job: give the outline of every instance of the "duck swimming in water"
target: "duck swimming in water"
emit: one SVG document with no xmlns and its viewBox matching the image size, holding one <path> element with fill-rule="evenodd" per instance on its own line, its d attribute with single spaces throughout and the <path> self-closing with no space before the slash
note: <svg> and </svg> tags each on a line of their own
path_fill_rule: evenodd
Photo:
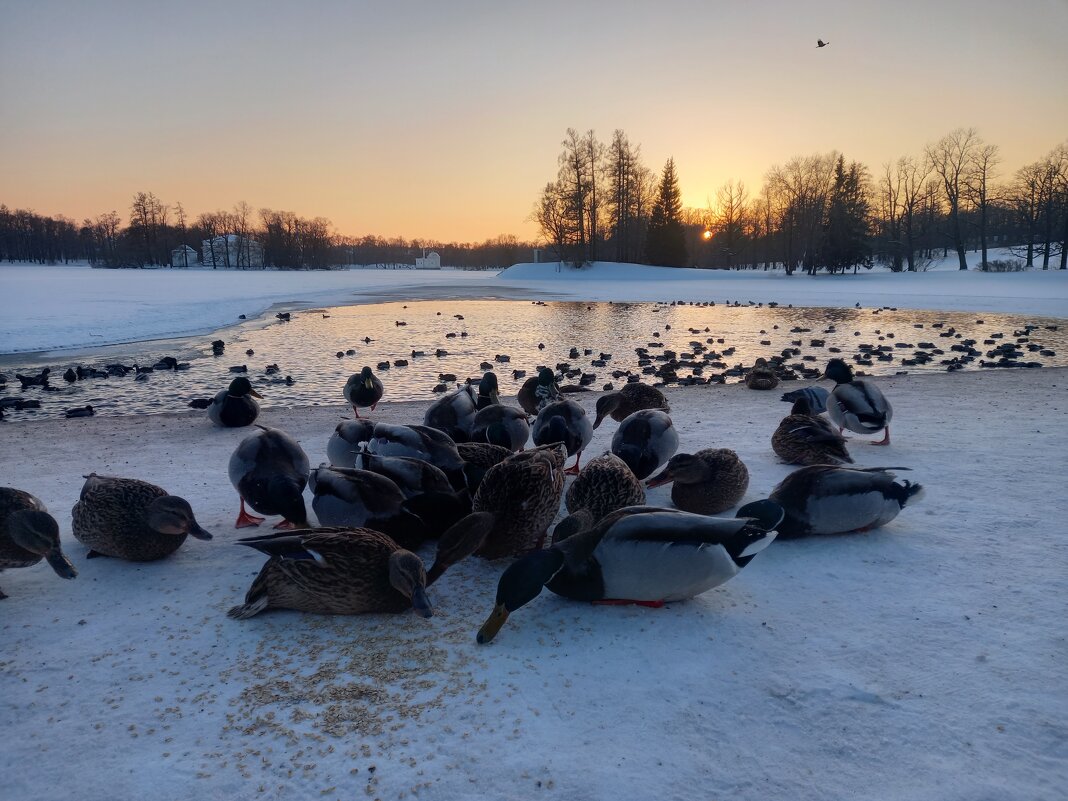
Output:
<svg viewBox="0 0 1068 801">
<path fill-rule="evenodd" d="M 828 363 L 824 376 L 835 381 L 836 385 L 827 402 L 828 417 L 839 427 L 840 432 L 845 429 L 862 434 L 873 434 L 885 429 L 884 438 L 873 445 L 890 445 L 889 425 L 893 414 L 893 409 L 879 388 L 870 382 L 855 379 L 852 368 L 841 358 L 833 358 Z"/>
<path fill-rule="evenodd" d="M 261 409 L 254 398 L 263 398 L 252 386 L 248 378 L 241 376 L 232 380 L 228 388 L 217 393 L 207 409 L 208 418 L 216 425 L 222 427 L 242 427 L 251 425 L 257 418 Z"/>
</svg>

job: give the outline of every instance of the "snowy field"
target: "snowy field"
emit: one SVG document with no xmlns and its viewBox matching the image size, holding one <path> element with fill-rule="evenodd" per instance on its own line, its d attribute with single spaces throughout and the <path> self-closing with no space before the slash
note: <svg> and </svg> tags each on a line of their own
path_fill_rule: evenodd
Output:
<svg viewBox="0 0 1068 801">
<path fill-rule="evenodd" d="M 501 565 L 468 559 L 431 589 L 436 614 L 331 618 L 277 612 L 238 622 L 227 618 L 264 561 L 256 552 L 233 545 L 237 498 L 225 477 L 228 454 L 247 430 L 216 430 L 199 414 L 4 424 L 0 483 L 32 490 L 55 512 L 79 578 L 61 582 L 45 564 L 0 575 L 8 600 L 0 602 L 0 727 L 5 731 L 0 797 L 12 801 L 164 799 L 456 799 L 757 800 L 899 799 L 1055 801 L 1068 785 L 1068 695 L 1064 692 L 1066 556 L 1064 487 L 1068 374 L 1061 370 L 1021 370 L 878 379 L 896 409 L 892 447 L 850 446 L 860 465 L 904 465 L 928 490 L 925 498 L 878 532 L 775 543 L 729 583 L 689 602 L 659 608 L 593 607 L 546 594 L 514 615 L 491 645 L 476 646 L 474 634 L 490 610 Z M 85 558 L 85 548 L 71 538 L 69 511 L 89 470 L 151 480 L 190 500 L 213 542 L 189 541 L 172 558 L 151 565 Z M 759 393 L 736 385 L 667 390 L 684 449 L 733 446 L 753 477 L 745 501 L 763 497 L 791 468 L 775 463 L 769 436 L 787 409 L 777 392 Z M 268 409 L 261 421 L 291 431 L 317 463 L 343 407 Z M 417 422 L 425 405 L 383 403 L 378 420 Z M 606 449 L 615 425 L 609 422 L 597 431 L 591 455 Z M 650 504 L 667 504 L 667 487 L 649 491 Z"/>
<path fill-rule="evenodd" d="M 814 306 L 852 306 L 1019 312 L 1050 316 L 1068 315 L 1068 271 L 991 274 L 943 269 L 949 261 L 943 260 L 930 272 L 898 275 L 879 269 L 853 276 L 787 276 L 781 272 L 683 270 L 605 263 L 578 270 L 564 268 L 557 274 L 557 264 L 517 264 L 498 275 L 488 272 L 389 270 L 315 271 L 107 270 L 78 266 L 0 265 L 0 304 L 0 353 L 98 347 L 102 345 L 208 333 L 237 322 L 239 314 L 254 318 L 277 304 L 289 308 L 366 303 L 387 300 L 466 298 L 668 301 L 747 301 Z M 1006 254 L 991 251 L 992 259 Z"/>
</svg>

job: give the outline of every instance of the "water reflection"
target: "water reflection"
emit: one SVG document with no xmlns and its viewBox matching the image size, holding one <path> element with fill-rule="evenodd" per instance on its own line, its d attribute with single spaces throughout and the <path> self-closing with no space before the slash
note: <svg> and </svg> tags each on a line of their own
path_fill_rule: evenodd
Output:
<svg viewBox="0 0 1068 801">
<path fill-rule="evenodd" d="M 567 362 L 597 376 L 591 388 L 600 389 L 616 370 L 641 373 L 634 347 L 648 347 L 652 355 L 666 349 L 687 354 L 695 341 L 717 351 L 734 348 L 722 361 L 733 368 L 798 346 L 802 353 L 787 362 L 822 368 L 835 346 L 849 359 L 861 344 L 894 346 L 894 360 L 862 368 L 871 375 L 945 370 L 938 360 L 953 356 L 949 346 L 971 338 L 982 353 L 993 347 L 984 340 L 1010 344 L 1027 324 L 1038 325 L 1028 339 L 1054 356 L 1025 351 L 1022 359 L 1059 367 L 1068 364 L 1068 327 L 1061 320 L 1013 315 L 903 310 L 665 305 L 657 303 L 603 303 L 478 300 L 432 300 L 327 308 L 293 313 L 291 322 L 248 323 L 211 336 L 109 347 L 73 358 L 69 353 L 22 363 L 10 357 L 0 369 L 9 379 L 0 395 L 41 400 L 42 408 L 36 412 L 4 410 L 13 418 L 61 416 L 66 409 L 91 403 L 101 415 L 184 411 L 190 398 L 211 396 L 234 377 L 227 368 L 247 364 L 249 378 L 264 397 L 264 406 L 343 404 L 341 391 L 346 379 L 365 364 L 374 367 L 386 385 L 386 400 L 428 399 L 442 372 L 464 377 L 482 375 L 481 362 L 494 363 L 504 394 L 514 393 L 523 379 L 513 379 L 513 368 L 532 373 L 539 366 Z M 68 386 L 61 374 L 70 364 L 152 364 L 167 354 L 192 363 L 185 372 L 154 372 L 143 382 L 132 376 L 84 380 Z M 14 373 L 32 374 L 51 365 L 51 384 L 62 391 L 48 393 L 34 387 L 21 392 Z M 924 341 L 946 351 L 929 364 L 905 367 L 900 364 Z M 219 337 L 227 343 L 224 356 L 212 357 L 210 342 Z M 375 365 L 406 358 L 408 365 L 379 372 Z M 603 352 L 613 355 L 604 368 L 589 363 Z M 280 366 L 278 375 L 264 375 L 268 363 Z M 495 363 L 497 354 L 510 357 L 509 363 Z M 825 347 L 813 347 L 812 339 L 823 339 Z M 580 358 L 569 357 L 572 347 L 579 349 Z M 708 368 L 705 377 L 722 370 Z M 691 372 L 680 368 L 680 378 Z"/>
</svg>

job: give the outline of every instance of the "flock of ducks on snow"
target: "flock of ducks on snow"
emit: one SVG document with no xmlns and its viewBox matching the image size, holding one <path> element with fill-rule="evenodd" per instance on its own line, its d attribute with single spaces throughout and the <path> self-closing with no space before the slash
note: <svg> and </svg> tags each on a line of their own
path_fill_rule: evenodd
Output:
<svg viewBox="0 0 1068 801">
<path fill-rule="evenodd" d="M 890 468 L 854 468 L 842 432 L 886 433 L 878 445 L 889 444 L 890 404 L 875 385 L 855 378 L 847 363 L 831 358 L 824 375 L 836 382 L 832 392 L 813 386 L 784 394 L 794 405 L 772 435 L 773 450 L 785 463 L 801 465 L 764 499 L 742 506 L 733 517 L 717 517 L 739 503 L 749 486 L 749 471 L 733 450 L 715 447 L 682 454 L 665 396 L 654 386 L 633 382 L 598 397 L 593 421 L 579 404 L 561 395 L 554 371 L 543 367 L 520 387 L 517 407 L 502 404 L 493 372 L 430 405 L 420 426 L 377 423 L 359 415 L 359 409 L 375 410 L 385 390 L 368 366 L 348 380 L 343 391 L 357 418 L 339 423 L 327 446 L 328 461 L 315 468 L 297 441 L 282 430 L 261 426 L 238 444 L 229 461 L 229 477 L 240 498 L 236 527 L 257 526 L 268 516 L 282 516 L 279 531 L 238 540 L 269 557 L 241 603 L 228 615 L 243 620 L 275 607 L 328 614 L 413 611 L 428 618 L 433 612 L 426 591 L 450 566 L 471 555 L 492 559 L 514 558 L 500 577 L 492 612 L 477 634 L 480 644 L 492 640 L 509 616 L 546 589 L 576 601 L 657 605 L 698 595 L 730 579 L 775 539 L 873 529 L 888 522 L 921 493 L 921 485 L 896 479 Z M 87 555 L 147 562 L 169 556 L 188 538 L 210 539 L 187 502 L 146 481 L 90 474 L 72 511 L 72 535 L 90 549 Z M 31 493 L 0 487 L 0 569 L 32 566 L 45 559 L 60 577 L 75 578 L 76 570 L 61 549 L 58 523 Z M 213 399 L 206 412 L 216 426 L 253 426 L 258 415 L 257 393 L 241 375 Z M 579 467 L 594 432 L 608 417 L 618 423 L 609 451 Z M 760 359 L 745 379 L 750 389 L 773 390 L 779 379 Z M 673 508 L 646 507 L 645 488 L 670 484 Z M 414 552 L 429 540 L 437 540 L 435 559 L 428 568 Z M 317 526 L 310 524 L 303 492 L 310 487 Z M 569 515 L 548 534 L 563 499 Z M 565 493 L 565 474 L 577 475 Z"/>
</svg>

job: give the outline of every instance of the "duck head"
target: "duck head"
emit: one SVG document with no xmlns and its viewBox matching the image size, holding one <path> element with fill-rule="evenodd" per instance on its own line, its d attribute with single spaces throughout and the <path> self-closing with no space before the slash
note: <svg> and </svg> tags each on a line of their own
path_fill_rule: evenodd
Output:
<svg viewBox="0 0 1068 801">
<path fill-rule="evenodd" d="M 542 386 L 555 386 L 556 382 L 555 375 L 551 369 L 544 367 L 539 370 L 538 377 L 538 384 Z"/>
<path fill-rule="evenodd" d="M 20 510 L 9 515 L 7 523 L 8 531 L 13 542 L 22 548 L 46 559 L 56 574 L 62 578 L 71 579 L 77 577 L 77 571 L 61 549 L 58 524 L 54 518 L 46 512 L 35 510 Z"/>
<path fill-rule="evenodd" d="M 451 526 L 439 539 L 435 561 L 427 575 L 426 585 L 432 584 L 451 566 L 477 551 L 482 545 L 492 530 L 496 520 L 493 514 L 485 512 L 476 512 L 468 515 Z"/>
<path fill-rule="evenodd" d="M 422 561 L 417 555 L 409 551 L 401 549 L 391 553 L 388 561 L 389 577 L 390 584 L 399 592 L 410 600 L 414 612 L 425 619 L 433 616 L 433 610 L 425 591 L 426 583 L 426 572 Z"/>
<path fill-rule="evenodd" d="M 274 475 L 268 482 L 268 490 L 283 517 L 297 528 L 303 528 L 308 526 L 307 514 L 303 494 L 303 484 L 296 476 L 282 475 Z"/>
<path fill-rule="evenodd" d="M 263 398 L 260 394 L 254 390 L 249 379 L 243 376 L 234 379 L 230 384 L 227 391 L 228 395 L 234 397 L 243 397 L 251 395 L 256 398 Z"/>
<path fill-rule="evenodd" d="M 809 400 L 806 396 L 800 395 L 793 403 L 790 414 L 795 415 L 814 416 L 811 402 Z"/>
<path fill-rule="evenodd" d="M 647 487 L 654 488 L 675 481 L 682 483 L 691 484 L 701 483 L 712 479 L 711 472 L 707 464 L 697 456 L 683 453 L 672 456 L 661 472 L 648 480 Z"/>
<path fill-rule="evenodd" d="M 505 570 L 499 581 L 494 608 L 490 615 L 480 629 L 476 638 L 478 644 L 485 644 L 492 640 L 507 620 L 510 614 L 528 603 L 538 596 L 544 587 L 563 566 L 565 557 L 560 550 L 553 548 L 533 552 L 516 561 Z"/>
<path fill-rule="evenodd" d="M 373 381 L 374 377 L 371 368 L 368 366 L 364 366 L 361 371 L 360 378 L 361 383 L 368 389 L 373 389 L 374 385 Z"/>
<path fill-rule="evenodd" d="M 478 385 L 478 395 L 482 398 L 488 398 L 492 404 L 499 404 L 499 387 L 496 375 L 490 371 L 486 371 Z"/>
<path fill-rule="evenodd" d="M 622 395 L 618 392 L 611 392 L 601 396 L 596 402 L 596 415 L 593 427 L 595 429 L 599 426 L 605 417 L 608 416 L 618 408 L 621 402 Z"/>
<path fill-rule="evenodd" d="M 838 384 L 851 383 L 854 379 L 853 369 L 841 358 L 832 358 L 829 361 L 824 373 L 823 377 L 833 380 Z"/>
<path fill-rule="evenodd" d="M 175 496 L 167 495 L 155 499 L 147 508 L 145 514 L 146 523 L 154 531 L 164 534 L 184 536 L 191 535 L 197 539 L 212 540 L 212 534 L 201 527 L 197 522 L 190 505 L 185 499 Z"/>
</svg>

